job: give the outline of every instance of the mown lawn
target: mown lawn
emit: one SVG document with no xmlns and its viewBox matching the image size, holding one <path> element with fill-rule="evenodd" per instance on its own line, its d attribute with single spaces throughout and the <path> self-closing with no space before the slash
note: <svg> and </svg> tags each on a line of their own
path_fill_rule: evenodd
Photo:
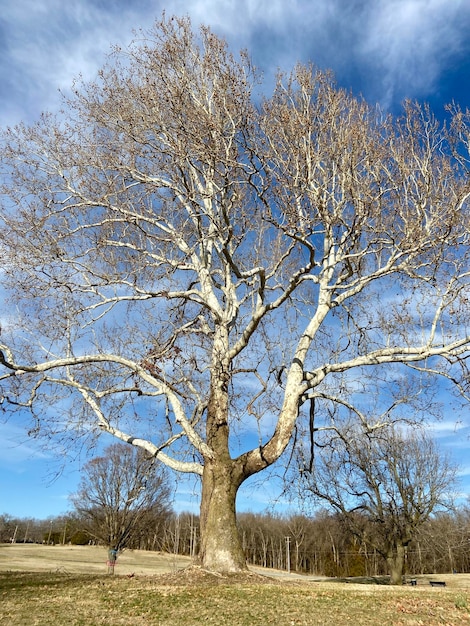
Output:
<svg viewBox="0 0 470 626">
<path fill-rule="evenodd" d="M 346 585 L 331 583 L 288 583 L 262 579 L 256 576 L 242 580 L 200 574 L 196 575 L 138 576 L 130 577 L 47 573 L 1 572 L 0 577 L 0 623 L 10 626 L 49 625 L 91 626 L 98 625 L 202 626 L 207 624 L 237 626 L 275 625 L 279 626 L 312 625 L 339 626 L 343 624 L 386 626 L 436 625 L 459 626 L 470 625 L 470 595 L 466 589 L 431 589 L 424 586 L 397 588 L 369 585 Z"/>
</svg>

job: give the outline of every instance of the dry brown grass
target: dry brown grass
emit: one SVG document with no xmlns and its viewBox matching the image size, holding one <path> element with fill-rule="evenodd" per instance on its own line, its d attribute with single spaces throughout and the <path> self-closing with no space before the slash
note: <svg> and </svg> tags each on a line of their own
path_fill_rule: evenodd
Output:
<svg viewBox="0 0 470 626">
<path fill-rule="evenodd" d="M 433 577 L 448 583 L 445 588 L 431 588 L 426 577 L 420 577 L 416 587 L 409 586 L 401 588 L 378 585 L 287 579 L 270 579 L 253 572 L 242 576 L 221 576 L 193 567 L 177 572 L 175 567 L 188 563 L 188 559 L 175 561 L 169 556 L 140 552 L 126 552 L 120 557 L 115 576 L 106 575 L 105 550 L 97 548 L 26 546 L 0 546 L 0 602 L 0 624 L 11 626 L 48 626 L 52 624 L 74 626 L 139 626 L 198 626 L 209 624 L 220 626 L 341 626 L 349 624 L 356 626 L 470 626 L 470 577 L 466 575 Z"/>
<path fill-rule="evenodd" d="M 51 546 L 31 544 L 0 544 L 0 571 L 58 572 L 88 574 L 107 573 L 107 552 L 103 547 L 89 546 Z M 115 573 L 125 575 L 133 573 L 150 575 L 173 571 L 189 566 L 190 558 L 161 553 L 127 550 L 119 556 L 115 569 Z"/>
</svg>

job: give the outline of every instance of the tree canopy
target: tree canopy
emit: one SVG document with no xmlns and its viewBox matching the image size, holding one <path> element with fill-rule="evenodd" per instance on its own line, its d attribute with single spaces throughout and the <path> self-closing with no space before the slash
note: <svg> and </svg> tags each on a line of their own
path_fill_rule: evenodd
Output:
<svg viewBox="0 0 470 626">
<path fill-rule="evenodd" d="M 91 538 L 117 551 L 123 550 L 145 532 L 146 522 L 169 514 L 170 490 L 168 478 L 155 463 L 155 458 L 150 456 L 142 449 L 134 448 L 118 442 L 104 449 L 103 455 L 93 459 L 84 465 L 78 491 L 70 497 L 83 525 L 82 529 L 88 533 Z"/>
<path fill-rule="evenodd" d="M 441 375 L 463 394 L 468 390 L 469 321 L 469 115 L 453 106 L 447 126 L 439 123 L 428 108 L 407 102 L 400 117 L 391 117 L 337 86 L 329 73 L 299 65 L 289 74 L 279 74 L 272 96 L 257 97 L 259 79 L 246 53 L 236 56 L 206 26 L 194 31 L 188 18 L 163 18 L 125 50 L 118 49 L 93 83 L 78 83 L 59 116 L 45 114 L 34 124 L 7 129 L 2 135 L 0 241 L 3 285 L 10 295 L 3 309 L 0 361 L 3 407 L 31 410 L 32 432 L 73 437 L 104 432 L 143 449 L 173 469 L 202 476 L 201 560 L 209 569 L 236 570 L 246 566 L 235 523 L 235 497 L 244 480 L 275 463 L 291 441 L 304 406 L 331 402 L 361 416 L 364 399 L 394 404 L 395 382 L 409 378 Z"/>
</svg>

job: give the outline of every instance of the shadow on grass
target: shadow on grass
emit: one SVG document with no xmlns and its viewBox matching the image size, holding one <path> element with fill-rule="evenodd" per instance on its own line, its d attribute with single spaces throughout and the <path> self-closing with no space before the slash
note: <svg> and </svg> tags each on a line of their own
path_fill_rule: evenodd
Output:
<svg viewBox="0 0 470 626">
<path fill-rule="evenodd" d="M 59 572 L 9 572 L 0 572 L 0 591 L 5 592 L 16 590 L 20 587 L 22 590 L 43 588 L 43 586 L 60 588 L 81 586 L 85 582 L 96 580 L 103 577 L 71 574 L 63 571 Z"/>
<path fill-rule="evenodd" d="M 355 577 L 339 578 L 329 579 L 330 582 L 347 583 L 361 584 L 376 585 L 390 585 L 390 577 L 384 576 L 369 577 L 363 576 L 365 577 Z"/>
</svg>

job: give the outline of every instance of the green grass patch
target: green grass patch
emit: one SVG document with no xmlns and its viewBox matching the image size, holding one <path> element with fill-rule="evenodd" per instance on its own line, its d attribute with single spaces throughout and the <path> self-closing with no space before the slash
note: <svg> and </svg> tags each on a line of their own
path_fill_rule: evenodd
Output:
<svg viewBox="0 0 470 626">
<path fill-rule="evenodd" d="M 271 581 L 262 581 L 255 576 L 252 581 L 208 576 L 195 578 L 188 576 L 104 576 L 56 573 L 34 573 L 2 572 L 0 576 L 0 623 L 15 626 L 66 624 L 72 626 L 118 625 L 129 626 L 200 626 L 213 624 L 219 626 L 252 626 L 273 624 L 277 626 L 328 625 L 414 626 L 423 625 L 470 626 L 469 597 L 467 590 L 415 588 L 396 588 L 373 585 L 356 586 L 327 583 L 282 583 Z"/>
</svg>

